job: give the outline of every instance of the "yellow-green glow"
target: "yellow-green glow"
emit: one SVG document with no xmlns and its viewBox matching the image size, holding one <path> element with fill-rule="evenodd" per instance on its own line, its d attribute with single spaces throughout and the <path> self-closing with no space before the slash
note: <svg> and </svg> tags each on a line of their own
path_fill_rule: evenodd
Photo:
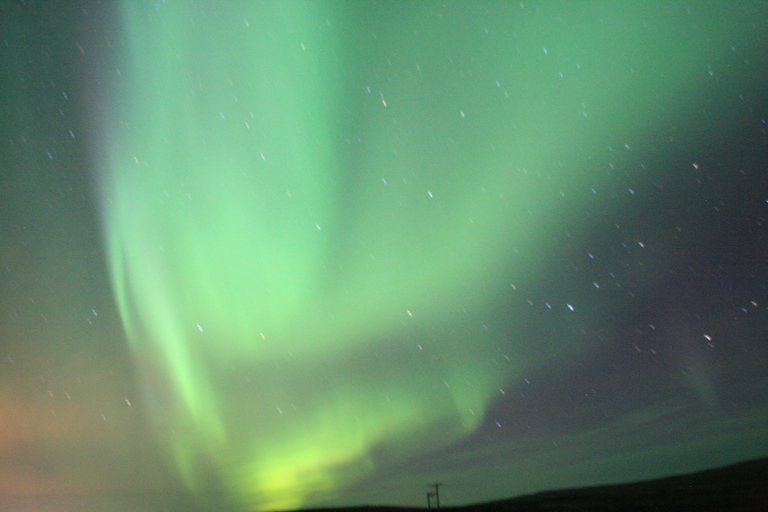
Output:
<svg viewBox="0 0 768 512">
<path fill-rule="evenodd" d="M 485 327 L 489 307 L 511 283 L 531 282 L 546 269 L 551 230 L 591 198 L 593 186 L 611 186 L 611 166 L 669 112 L 695 100 L 705 64 L 702 39 L 680 40 L 674 32 L 684 12 L 652 12 L 617 4 L 600 10 L 503 5 L 491 16 L 477 5 L 400 3 L 397 9 L 354 2 L 170 2 L 147 7 L 128 0 L 123 11 L 124 46 L 105 137 L 101 190 L 113 285 L 155 427 L 182 479 L 193 490 L 205 490 L 213 477 L 250 508 L 294 509 L 358 480 L 377 468 L 455 442 L 475 429 L 502 386 L 516 373 L 539 364 L 554 352 L 575 354 L 591 347 L 543 339 L 536 351 L 523 348 L 530 340 L 510 340 L 510 333 Z M 656 97 L 658 81 L 687 100 Z M 715 24 L 715 12 L 701 23 Z"/>
</svg>

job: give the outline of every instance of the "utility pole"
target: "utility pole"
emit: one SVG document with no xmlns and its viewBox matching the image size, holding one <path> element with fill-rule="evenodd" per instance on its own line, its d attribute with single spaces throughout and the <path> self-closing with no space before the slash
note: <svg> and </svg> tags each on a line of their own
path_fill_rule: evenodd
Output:
<svg viewBox="0 0 768 512">
<path fill-rule="evenodd" d="M 442 483 L 438 482 L 429 485 L 433 486 L 435 490 L 434 493 L 430 493 L 428 494 L 433 494 L 435 496 L 436 508 L 438 509 L 440 508 L 439 491 L 439 486 L 443 485 Z M 428 499 L 429 501 L 429 497 L 428 495 Z"/>
<path fill-rule="evenodd" d="M 431 504 L 432 504 L 431 498 L 435 495 L 433 492 L 428 492 L 426 493 L 428 509 L 430 509 L 432 508 Z"/>
</svg>

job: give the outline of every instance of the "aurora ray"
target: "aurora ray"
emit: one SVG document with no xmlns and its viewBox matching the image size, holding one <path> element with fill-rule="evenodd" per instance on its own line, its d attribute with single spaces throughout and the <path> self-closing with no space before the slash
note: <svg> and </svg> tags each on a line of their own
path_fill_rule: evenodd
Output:
<svg viewBox="0 0 768 512">
<path fill-rule="evenodd" d="M 187 487 L 201 492 L 218 481 L 246 505 L 262 509 L 296 508 L 409 456 L 446 446 L 471 433 L 482 420 L 484 411 L 511 377 L 540 364 L 555 351 L 568 358 L 589 350 L 591 344 L 543 339 L 533 351 L 504 329 L 487 328 L 495 319 L 490 307 L 510 285 L 530 282 L 546 271 L 552 231 L 591 197 L 593 186 L 611 187 L 609 165 L 685 104 L 647 112 L 660 91 L 695 99 L 709 49 L 699 39 L 677 40 L 674 30 L 684 12 L 654 12 L 654 39 L 641 25 L 623 26 L 627 5 L 593 11 L 549 6 L 526 9 L 506 7 L 494 20 L 452 4 L 424 9 L 405 3 L 397 11 L 354 2 L 233 2 L 214 8 L 204 1 L 146 7 L 126 1 L 122 12 L 124 41 L 103 143 L 100 190 L 113 286 L 156 430 Z"/>
</svg>

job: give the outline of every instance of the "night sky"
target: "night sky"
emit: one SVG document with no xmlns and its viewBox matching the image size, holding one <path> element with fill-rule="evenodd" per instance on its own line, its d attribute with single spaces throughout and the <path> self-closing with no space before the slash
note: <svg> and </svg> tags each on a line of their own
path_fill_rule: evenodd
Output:
<svg viewBox="0 0 768 512">
<path fill-rule="evenodd" d="M 442 506 L 486 501 L 545 490 L 644 479 L 704 469 L 768 455 L 768 23 L 768 3 L 762 1 L 514 2 L 456 1 L 125 2 L 1 2 L 0 7 L 0 497 L 13 511 L 41 505 L 57 511 L 264 510 L 371 504 L 425 506 L 429 484 L 439 481 Z"/>
</svg>

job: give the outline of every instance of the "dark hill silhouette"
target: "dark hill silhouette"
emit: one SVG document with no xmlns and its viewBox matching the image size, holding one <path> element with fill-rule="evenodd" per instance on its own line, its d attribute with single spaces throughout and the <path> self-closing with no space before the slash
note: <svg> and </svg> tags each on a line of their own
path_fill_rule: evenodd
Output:
<svg viewBox="0 0 768 512">
<path fill-rule="evenodd" d="M 640 511 L 681 511 L 700 512 L 753 511 L 768 512 L 768 458 L 764 458 L 689 474 L 638 482 L 544 492 L 503 500 L 457 507 L 442 507 L 441 511 L 458 512 L 508 512 L 549 511 L 629 512 Z M 339 509 L 317 509 L 312 512 L 424 512 L 424 508 L 386 507 L 371 506 Z"/>
</svg>

